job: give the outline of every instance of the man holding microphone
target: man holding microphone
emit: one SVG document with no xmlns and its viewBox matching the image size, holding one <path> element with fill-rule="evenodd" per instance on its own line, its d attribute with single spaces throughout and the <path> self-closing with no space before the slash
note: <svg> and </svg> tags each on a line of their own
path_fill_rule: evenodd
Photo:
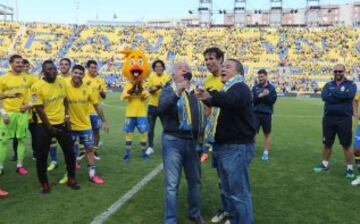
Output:
<svg viewBox="0 0 360 224">
<path fill-rule="evenodd" d="M 167 224 L 177 223 L 177 200 L 178 190 L 180 182 L 182 169 L 184 169 L 188 187 L 188 217 L 198 224 L 205 223 L 200 212 L 200 190 L 201 186 L 200 177 L 200 160 L 196 148 L 200 123 L 200 104 L 190 87 L 190 81 L 192 77 L 190 68 L 187 63 L 182 62 L 174 65 L 172 75 L 172 81 L 167 84 L 161 92 L 158 109 L 159 115 L 163 125 L 162 148 L 162 153 L 163 157 L 165 182 L 164 223 Z"/>
</svg>

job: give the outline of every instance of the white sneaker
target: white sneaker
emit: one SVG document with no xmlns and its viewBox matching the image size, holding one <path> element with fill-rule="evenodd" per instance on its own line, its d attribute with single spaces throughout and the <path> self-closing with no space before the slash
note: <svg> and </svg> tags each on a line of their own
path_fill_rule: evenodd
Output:
<svg viewBox="0 0 360 224">
<path fill-rule="evenodd" d="M 150 155 L 154 153 L 154 149 L 150 147 L 144 152 L 148 155 Z"/>
<path fill-rule="evenodd" d="M 80 161 L 85 158 L 86 154 L 85 156 L 85 152 L 80 152 L 80 153 L 76 159 L 78 161 Z"/>
<path fill-rule="evenodd" d="M 224 211 L 220 210 L 218 210 L 218 212 L 214 215 L 216 216 L 212 217 L 211 222 L 214 223 L 218 223 L 222 221 L 222 220 L 228 216 L 228 213 Z"/>
<path fill-rule="evenodd" d="M 226 224 L 231 224 L 230 220 L 228 219 L 223 223 Z"/>
<path fill-rule="evenodd" d="M 358 177 L 350 183 L 354 186 L 360 186 L 360 176 L 356 176 Z"/>
<path fill-rule="evenodd" d="M 96 160 L 100 160 L 101 159 L 97 152 L 95 150 L 94 157 Z"/>
</svg>

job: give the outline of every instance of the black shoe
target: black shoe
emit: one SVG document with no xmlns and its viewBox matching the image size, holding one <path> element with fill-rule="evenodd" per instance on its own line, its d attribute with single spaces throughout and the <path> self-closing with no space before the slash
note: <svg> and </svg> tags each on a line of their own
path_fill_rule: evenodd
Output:
<svg viewBox="0 0 360 224">
<path fill-rule="evenodd" d="M 44 182 L 46 183 L 41 183 L 41 191 L 43 194 L 47 194 L 50 193 L 50 187 L 48 182 Z"/>
<path fill-rule="evenodd" d="M 75 190 L 79 190 L 80 188 L 80 186 L 77 182 L 75 178 L 68 178 L 67 187 L 68 185 L 71 189 Z"/>
<path fill-rule="evenodd" d="M 193 216 L 191 219 L 194 223 L 199 224 L 205 224 L 205 222 L 202 216 L 200 215 L 194 218 Z"/>
</svg>

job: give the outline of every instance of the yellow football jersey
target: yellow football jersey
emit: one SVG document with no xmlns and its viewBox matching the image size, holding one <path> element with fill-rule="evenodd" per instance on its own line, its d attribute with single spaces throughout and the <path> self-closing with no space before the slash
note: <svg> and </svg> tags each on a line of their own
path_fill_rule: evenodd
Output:
<svg viewBox="0 0 360 224">
<path fill-rule="evenodd" d="M 28 80 L 28 93 L 29 91 L 28 95 L 28 99 L 27 101 L 31 102 L 31 88 L 34 84 L 40 80 L 39 76 L 34 75 L 30 73 L 25 73 L 26 77 Z M 34 122 L 33 117 L 34 110 L 32 109 L 31 108 L 28 112 L 28 118 L 30 123 L 33 122 Z"/>
<path fill-rule="evenodd" d="M 65 81 L 61 79 L 57 78 L 54 83 L 49 83 L 43 80 L 38 81 L 32 86 L 31 91 L 32 104 L 35 106 L 38 105 L 44 105 L 44 110 L 46 114 L 51 125 L 55 125 L 64 123 L 65 117 L 65 109 L 64 102 L 66 91 Z M 39 123 L 42 123 L 41 119 L 37 119 Z"/>
<path fill-rule="evenodd" d="M 57 77 L 62 79 L 67 83 L 65 84 L 71 83 L 72 76 L 70 75 L 65 76 L 61 75 L 60 75 Z"/>
<path fill-rule="evenodd" d="M 104 79 L 98 76 L 93 77 L 88 74 L 87 73 L 83 79 L 83 83 L 84 83 L 89 86 L 94 93 L 95 95 L 96 100 L 100 103 L 102 100 L 101 95 L 100 97 L 99 91 L 106 91 L 107 88 L 106 83 Z M 90 113 L 92 114 L 96 114 L 96 112 L 92 104 L 89 104 Z"/>
<path fill-rule="evenodd" d="M 67 83 L 66 90 L 66 98 L 69 104 L 69 113 L 71 126 L 71 130 L 78 131 L 91 130 L 90 113 L 89 104 L 93 105 L 98 103 L 97 99 L 95 99 L 94 94 L 90 87 L 84 83 L 79 87 L 74 87 L 71 83 Z"/>
<path fill-rule="evenodd" d="M 160 85 L 164 87 L 166 83 L 170 81 L 171 78 L 170 75 L 169 75 L 165 73 L 160 76 L 159 77 L 156 73 L 152 73 L 149 78 L 147 85 L 148 88 L 156 87 L 156 86 Z M 149 105 L 151 105 L 157 107 L 159 103 L 160 94 L 162 89 L 160 89 L 154 93 L 150 93 L 149 100 Z"/>
<path fill-rule="evenodd" d="M 36 82 L 40 80 L 41 79 L 37 76 L 30 73 L 25 73 L 25 74 L 27 81 L 28 85 L 27 87 L 31 90 L 32 85 L 36 83 Z"/>
<path fill-rule="evenodd" d="M 205 90 L 206 89 L 211 91 L 215 90 L 220 91 L 224 84 L 221 81 L 221 77 L 219 76 L 215 76 L 211 74 L 210 74 L 205 78 L 204 83 Z"/>
<path fill-rule="evenodd" d="M 355 97 L 354 99 L 357 101 L 360 101 L 360 92 L 358 92 Z"/>
<path fill-rule="evenodd" d="M 20 97 L 14 98 L 9 98 L 3 99 L 2 104 L 3 109 L 4 109 L 9 112 L 20 112 L 21 107 L 26 104 L 30 103 L 30 96 L 29 87 L 31 83 L 31 79 L 24 73 L 17 75 L 12 74 L 14 73 L 8 72 L 7 73 L 1 76 L 0 79 L 0 92 L 1 94 L 5 94 L 20 93 L 21 95 Z"/>
<path fill-rule="evenodd" d="M 121 100 L 126 100 L 127 102 L 126 110 L 125 115 L 127 117 L 147 117 L 147 109 L 146 100 L 142 100 L 141 98 L 143 95 L 146 99 L 149 95 L 150 94 L 148 92 L 144 90 L 141 94 L 131 95 L 130 96 L 127 92 L 131 89 L 133 85 L 131 83 L 127 83 L 124 88 L 123 92 L 120 96 Z M 124 98 L 129 97 L 126 99 Z"/>
</svg>

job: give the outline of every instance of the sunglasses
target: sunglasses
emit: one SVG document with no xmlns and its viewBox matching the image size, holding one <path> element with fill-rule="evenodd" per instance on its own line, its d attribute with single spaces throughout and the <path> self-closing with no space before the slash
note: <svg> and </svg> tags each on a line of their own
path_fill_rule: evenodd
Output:
<svg viewBox="0 0 360 224">
<path fill-rule="evenodd" d="M 334 73 L 343 73 L 345 71 L 341 70 L 334 70 Z"/>
</svg>

